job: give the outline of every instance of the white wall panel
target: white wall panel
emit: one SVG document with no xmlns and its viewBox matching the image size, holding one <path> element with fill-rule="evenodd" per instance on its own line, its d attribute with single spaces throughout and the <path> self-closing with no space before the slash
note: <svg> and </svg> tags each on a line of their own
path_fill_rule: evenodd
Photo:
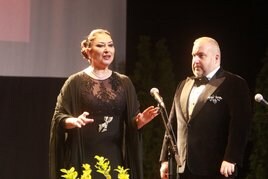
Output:
<svg viewBox="0 0 268 179">
<path fill-rule="evenodd" d="M 88 35 L 90 31 L 96 28 L 105 28 L 111 32 L 116 48 L 116 55 L 113 67 L 118 71 L 124 71 L 126 47 L 126 0 L 33 0 L 22 0 L 18 1 L 14 0 L 0 0 L 0 76 L 24 76 L 47 77 L 66 77 L 75 72 L 87 67 L 88 63 L 83 59 L 80 53 L 80 42 Z"/>
</svg>

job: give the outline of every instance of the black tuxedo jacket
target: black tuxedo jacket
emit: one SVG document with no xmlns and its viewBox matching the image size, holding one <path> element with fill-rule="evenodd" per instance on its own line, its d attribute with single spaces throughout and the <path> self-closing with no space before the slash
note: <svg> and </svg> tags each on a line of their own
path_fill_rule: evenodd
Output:
<svg viewBox="0 0 268 179">
<path fill-rule="evenodd" d="M 243 156 L 247 141 L 252 114 L 250 94 L 246 81 L 240 77 L 224 70 L 221 67 L 218 71 L 205 87 L 198 100 L 194 108 L 191 116 L 188 115 L 188 99 L 192 88 L 194 84 L 194 80 L 192 78 L 188 78 L 180 83 L 177 88 L 169 117 L 169 121 L 176 131 L 177 139 L 177 144 L 180 161 L 183 167 L 185 162 L 190 171 L 195 174 L 202 175 L 211 175 L 218 174 L 223 160 L 241 165 L 243 160 Z M 164 139 L 160 157 L 160 161 L 164 161 L 167 160 L 167 148 L 168 142 Z"/>
</svg>

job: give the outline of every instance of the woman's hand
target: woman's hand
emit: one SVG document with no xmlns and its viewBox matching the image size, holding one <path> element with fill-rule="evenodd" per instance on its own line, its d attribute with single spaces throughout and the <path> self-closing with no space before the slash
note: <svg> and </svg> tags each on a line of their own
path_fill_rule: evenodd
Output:
<svg viewBox="0 0 268 179">
<path fill-rule="evenodd" d="M 86 117 L 90 114 L 87 112 L 83 112 L 83 114 L 82 114 L 76 118 L 67 118 L 65 121 L 65 128 L 67 129 L 71 129 L 76 127 L 81 128 L 83 125 L 84 127 L 87 123 L 91 123 L 94 122 L 94 119 L 90 119 Z"/>
<path fill-rule="evenodd" d="M 151 107 L 146 108 L 143 112 L 138 114 L 136 118 L 137 126 L 139 130 L 141 128 L 148 123 L 159 114 L 159 107 L 149 106 Z"/>
</svg>

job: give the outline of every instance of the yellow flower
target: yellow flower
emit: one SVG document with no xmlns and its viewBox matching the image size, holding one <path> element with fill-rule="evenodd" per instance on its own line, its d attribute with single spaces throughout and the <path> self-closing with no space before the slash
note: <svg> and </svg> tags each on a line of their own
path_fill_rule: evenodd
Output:
<svg viewBox="0 0 268 179">
<path fill-rule="evenodd" d="M 130 169 L 124 169 L 124 167 L 122 166 L 118 166 L 117 169 L 113 169 L 119 173 L 118 175 L 118 179 L 129 179 L 129 175 L 127 171 Z"/>
<path fill-rule="evenodd" d="M 64 173 L 66 174 L 61 176 L 64 178 L 67 179 L 76 179 L 76 178 L 78 175 L 78 173 L 76 172 L 74 167 L 72 167 L 68 170 L 64 169 L 59 170 Z"/>
<path fill-rule="evenodd" d="M 97 163 L 96 163 L 95 167 L 99 173 L 103 174 L 106 178 L 107 179 L 111 179 L 110 171 L 111 169 L 110 162 L 108 159 L 101 156 L 96 155 L 94 158 L 97 159 Z M 78 176 L 78 173 L 73 166 L 69 170 L 63 169 L 61 169 L 59 170 L 65 174 L 60 176 L 63 178 L 68 179 L 80 179 L 76 177 Z M 118 172 L 118 174 L 117 178 L 120 179 L 129 179 L 128 169 L 124 169 L 124 167 L 122 166 L 118 166 L 114 171 Z M 84 164 L 82 165 L 83 169 L 83 174 L 81 175 L 81 179 L 92 179 L 91 173 L 92 171 L 91 166 L 88 164 Z"/>
<path fill-rule="evenodd" d="M 94 158 L 98 160 L 98 161 L 95 166 L 95 168 L 98 170 L 96 171 L 102 174 L 107 178 L 105 179 L 111 179 L 110 170 L 111 169 L 109 160 L 101 156 L 96 155 Z"/>
<path fill-rule="evenodd" d="M 82 167 L 84 168 L 83 173 L 81 176 L 81 179 L 92 179 L 91 174 L 92 171 L 90 165 L 88 164 L 83 164 Z"/>
</svg>

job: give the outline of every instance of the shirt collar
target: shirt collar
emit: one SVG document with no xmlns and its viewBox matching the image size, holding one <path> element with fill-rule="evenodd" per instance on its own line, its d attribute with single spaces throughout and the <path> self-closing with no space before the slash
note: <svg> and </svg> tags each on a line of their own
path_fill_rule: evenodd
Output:
<svg viewBox="0 0 268 179">
<path fill-rule="evenodd" d="M 219 70 L 220 66 L 218 67 L 211 72 L 207 75 L 206 76 L 208 79 L 209 80 L 215 75 L 218 70 Z"/>
</svg>

